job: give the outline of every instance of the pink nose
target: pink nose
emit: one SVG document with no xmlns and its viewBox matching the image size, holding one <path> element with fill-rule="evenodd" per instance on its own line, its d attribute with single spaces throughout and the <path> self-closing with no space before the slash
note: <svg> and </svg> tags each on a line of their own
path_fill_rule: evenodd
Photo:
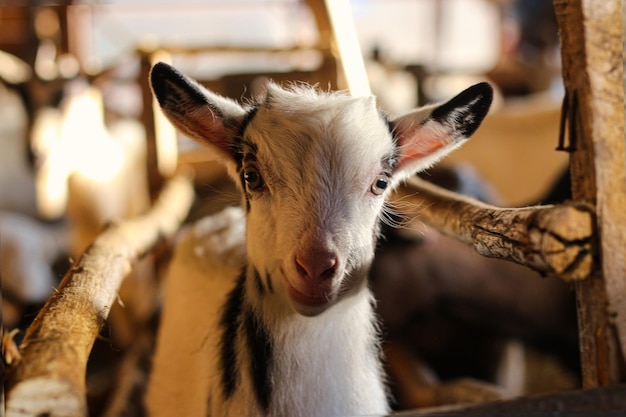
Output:
<svg viewBox="0 0 626 417">
<path fill-rule="evenodd" d="M 334 252 L 322 250 L 308 250 L 296 254 L 295 259 L 296 270 L 301 277 L 306 280 L 326 280 L 332 278 L 335 274 L 338 264 L 338 257 Z"/>
</svg>

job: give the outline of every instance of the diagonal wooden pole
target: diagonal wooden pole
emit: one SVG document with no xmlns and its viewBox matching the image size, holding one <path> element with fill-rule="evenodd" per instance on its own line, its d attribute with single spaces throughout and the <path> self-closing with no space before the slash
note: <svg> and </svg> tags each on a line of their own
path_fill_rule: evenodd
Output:
<svg viewBox="0 0 626 417">
<path fill-rule="evenodd" d="M 87 415 L 85 376 L 87 361 L 94 342 L 114 302 L 123 279 L 130 271 L 134 262 L 152 249 L 162 238 L 172 236 L 179 228 L 191 205 L 194 195 L 192 183 L 187 177 L 179 176 L 169 180 L 152 209 L 145 214 L 110 226 L 97 238 L 65 276 L 59 287 L 40 311 L 27 331 L 20 347 L 21 359 L 17 361 L 7 370 L 6 403 L 7 417 L 45 416 L 54 417 L 79 417 Z"/>
</svg>

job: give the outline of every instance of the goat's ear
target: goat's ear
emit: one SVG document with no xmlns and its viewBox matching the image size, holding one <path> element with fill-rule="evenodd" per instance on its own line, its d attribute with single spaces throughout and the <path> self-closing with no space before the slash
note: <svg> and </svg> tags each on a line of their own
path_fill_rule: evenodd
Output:
<svg viewBox="0 0 626 417">
<path fill-rule="evenodd" d="M 184 134 L 214 149 L 222 159 L 233 160 L 233 141 L 239 131 L 246 112 L 242 107 L 233 101 L 210 92 L 169 65 L 162 63 L 158 63 L 151 69 L 150 80 L 153 93 L 167 118 Z"/>
<path fill-rule="evenodd" d="M 492 87 L 487 83 L 480 83 L 468 88 L 444 104 L 425 107 L 411 112 L 392 121 L 394 131 L 399 149 L 399 157 L 396 171 L 399 177 L 406 177 L 427 168 L 444 156 L 464 143 L 477 129 L 486 115 L 492 102 L 493 92 Z"/>
</svg>

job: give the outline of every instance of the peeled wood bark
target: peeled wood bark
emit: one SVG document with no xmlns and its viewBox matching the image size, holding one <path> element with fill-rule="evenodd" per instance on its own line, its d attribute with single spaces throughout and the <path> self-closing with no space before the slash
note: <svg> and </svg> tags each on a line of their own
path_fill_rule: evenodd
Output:
<svg viewBox="0 0 626 417">
<path fill-rule="evenodd" d="M 85 378 L 87 360 L 94 342 L 114 302 L 123 279 L 131 269 L 134 262 L 153 248 L 161 238 L 173 235 L 185 218 L 193 199 L 193 187 L 188 179 L 181 176 L 171 180 L 161 194 L 153 208 L 144 215 L 112 225 L 99 236 L 66 275 L 57 290 L 41 310 L 27 331 L 20 347 L 22 359 L 8 370 L 6 406 L 7 416 L 86 416 Z"/>
<path fill-rule="evenodd" d="M 485 256 L 509 260 L 529 267 L 544 275 L 557 277 L 567 281 L 581 280 L 589 276 L 594 267 L 593 250 L 593 236 L 594 215 L 590 207 L 582 204 L 504 209 L 488 205 L 443 189 L 415 177 L 409 181 L 394 194 L 394 206 L 408 215 L 464 242 Z"/>
</svg>

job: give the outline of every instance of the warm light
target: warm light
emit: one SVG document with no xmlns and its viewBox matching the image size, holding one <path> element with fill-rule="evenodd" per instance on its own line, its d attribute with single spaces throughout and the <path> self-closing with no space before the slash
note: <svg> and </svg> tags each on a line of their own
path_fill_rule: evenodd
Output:
<svg viewBox="0 0 626 417">
<path fill-rule="evenodd" d="M 34 65 L 35 71 L 39 78 L 46 80 L 51 80 L 57 77 L 56 58 L 57 52 L 56 47 L 52 41 L 42 41 L 39 46 L 36 56 Z"/>
<path fill-rule="evenodd" d="M 105 183 L 115 176 L 122 168 L 125 161 L 124 152 L 120 144 L 111 138 L 104 125 L 103 116 L 103 106 L 101 94 L 95 88 L 86 88 L 83 92 L 71 98 L 62 117 L 52 110 L 39 116 L 34 129 L 34 149 L 42 160 L 42 165 L 38 171 L 36 180 L 38 207 L 40 214 L 47 218 L 55 218 L 64 214 L 68 196 L 68 177 L 75 172 L 97 184 Z"/>
<path fill-rule="evenodd" d="M 69 79 L 73 78 L 79 74 L 80 70 L 80 65 L 77 59 L 73 56 L 69 54 L 64 54 L 59 56 L 58 63 L 58 70 L 62 78 Z"/>
<path fill-rule="evenodd" d="M 326 6 L 330 16 L 331 23 L 339 51 L 341 62 L 350 93 L 354 96 L 367 96 L 371 95 L 371 91 L 365 66 L 352 16 L 349 0 L 325 0 Z"/>
<path fill-rule="evenodd" d="M 101 93 L 94 88 L 87 88 L 84 92 L 71 101 L 61 127 L 62 147 L 68 166 L 82 175 L 97 182 L 104 182 L 112 177 L 120 170 L 123 163 L 123 153 L 119 145 L 112 140 L 104 125 L 103 116 L 104 112 Z"/>
<path fill-rule="evenodd" d="M 32 131 L 32 148 L 38 160 L 38 167 L 35 182 L 37 206 L 38 212 L 43 218 L 52 219 L 62 216 L 65 210 L 67 199 L 67 188 L 66 184 L 67 176 L 65 165 L 61 164 L 59 170 L 54 150 L 61 145 L 60 131 L 61 117 L 60 110 L 53 108 L 43 108 L 38 111 L 35 118 Z"/>
<path fill-rule="evenodd" d="M 3 79 L 11 83 L 16 84 L 25 82 L 32 76 L 30 66 L 23 61 L 13 55 L 0 50 L 0 73 Z"/>
</svg>

